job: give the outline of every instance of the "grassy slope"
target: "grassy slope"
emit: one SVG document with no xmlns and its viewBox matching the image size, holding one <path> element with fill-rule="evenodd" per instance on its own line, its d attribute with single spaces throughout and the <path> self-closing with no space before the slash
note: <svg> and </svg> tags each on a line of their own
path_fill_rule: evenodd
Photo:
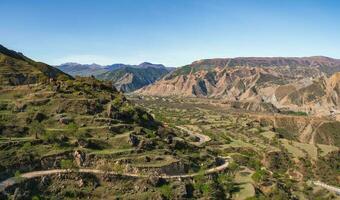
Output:
<svg viewBox="0 0 340 200">
<path fill-rule="evenodd" d="M 70 76 L 57 69 L 46 64 L 40 62 L 36 62 L 26 57 L 22 54 L 8 49 L 0 45 L 0 85 L 17 85 L 30 83 L 34 83 L 38 82 L 52 78 L 60 80 L 64 80 L 71 79 Z"/>
</svg>

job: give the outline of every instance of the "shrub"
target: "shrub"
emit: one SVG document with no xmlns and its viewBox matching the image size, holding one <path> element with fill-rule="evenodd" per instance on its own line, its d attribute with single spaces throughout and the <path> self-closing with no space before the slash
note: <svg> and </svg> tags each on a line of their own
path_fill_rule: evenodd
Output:
<svg viewBox="0 0 340 200">
<path fill-rule="evenodd" d="M 74 168 L 74 165 L 72 160 L 63 159 L 62 161 L 61 159 L 60 165 L 62 169 L 70 169 Z"/>
<path fill-rule="evenodd" d="M 17 170 L 14 175 L 14 179 L 18 182 L 21 182 L 23 179 L 23 177 L 21 177 L 21 172 Z"/>
<path fill-rule="evenodd" d="M 266 171 L 265 173 L 265 171 L 260 169 L 261 170 L 256 170 L 256 172 L 252 175 L 252 179 L 256 182 L 259 182 L 263 180 L 265 176 Z"/>
<path fill-rule="evenodd" d="M 45 129 L 43 125 L 39 122 L 37 121 L 33 121 L 30 125 L 29 129 L 29 133 L 32 135 L 34 135 L 37 140 L 38 138 L 39 135 L 44 135 L 45 131 Z"/>
<path fill-rule="evenodd" d="M 39 196 L 34 196 L 33 195 L 32 200 L 40 200 Z"/>
<path fill-rule="evenodd" d="M 162 185 L 159 189 L 161 194 L 163 195 L 168 199 L 172 199 L 172 189 L 170 185 L 169 184 L 166 184 Z"/>
<path fill-rule="evenodd" d="M 56 132 L 52 131 L 50 132 L 46 132 L 43 137 L 44 137 L 44 140 L 48 141 L 50 143 L 59 143 L 61 142 L 59 136 L 60 135 Z"/>
</svg>

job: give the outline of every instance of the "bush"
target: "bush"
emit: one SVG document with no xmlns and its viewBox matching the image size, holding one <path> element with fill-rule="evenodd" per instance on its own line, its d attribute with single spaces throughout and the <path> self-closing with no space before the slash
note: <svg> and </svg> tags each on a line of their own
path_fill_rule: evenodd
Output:
<svg viewBox="0 0 340 200">
<path fill-rule="evenodd" d="M 163 195 L 168 199 L 172 199 L 172 194 L 173 196 L 172 191 L 172 189 L 170 185 L 169 184 L 166 184 L 162 185 L 159 189 L 161 194 Z"/>
<path fill-rule="evenodd" d="M 44 137 L 44 140 L 48 141 L 50 143 L 60 143 L 61 141 L 59 137 L 59 134 L 56 132 L 52 131 L 50 132 L 46 132 L 43 137 Z"/>
<path fill-rule="evenodd" d="M 251 178 L 256 182 L 259 182 L 263 180 L 266 174 L 266 172 L 267 171 L 263 170 L 259 169 L 261 170 L 256 170 L 256 171 L 252 176 Z"/>
<path fill-rule="evenodd" d="M 62 169 L 71 169 L 75 167 L 75 165 L 74 165 L 72 160 L 68 160 L 65 159 L 61 160 L 60 165 Z"/>
<path fill-rule="evenodd" d="M 33 195 L 32 200 L 40 200 L 39 196 L 34 196 Z"/>
<path fill-rule="evenodd" d="M 23 179 L 23 177 L 21 177 L 21 172 L 17 170 L 14 175 L 14 179 L 18 182 L 21 182 Z"/>
<path fill-rule="evenodd" d="M 39 135 L 44 135 L 45 131 L 45 129 L 43 125 L 39 122 L 37 121 L 33 121 L 30 125 L 29 129 L 29 133 L 32 135 L 34 135 L 37 140 L 38 138 Z"/>
</svg>

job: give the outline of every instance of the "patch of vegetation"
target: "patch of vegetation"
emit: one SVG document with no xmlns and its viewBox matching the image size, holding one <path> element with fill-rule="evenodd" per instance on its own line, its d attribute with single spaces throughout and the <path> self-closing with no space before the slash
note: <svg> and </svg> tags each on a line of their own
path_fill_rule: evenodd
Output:
<svg viewBox="0 0 340 200">
<path fill-rule="evenodd" d="M 171 75 L 166 76 L 166 78 L 164 79 L 168 80 L 172 79 L 174 77 L 181 75 L 187 75 L 191 72 L 192 68 L 190 65 L 185 65 L 187 66 L 184 66 L 180 68 L 177 69 L 170 74 Z"/>
<path fill-rule="evenodd" d="M 322 144 L 332 144 L 335 146 L 339 147 L 340 145 L 340 136 L 339 132 L 340 128 L 340 122 L 336 121 L 332 122 L 326 122 L 321 125 L 317 130 L 317 133 L 315 137 L 315 141 Z"/>
<path fill-rule="evenodd" d="M 301 116 L 305 116 L 309 115 L 305 112 L 299 111 L 294 111 L 288 110 L 290 111 L 281 111 L 280 113 L 288 115 Z"/>
<path fill-rule="evenodd" d="M 63 158 L 60 162 L 60 167 L 63 169 L 71 169 L 76 168 L 76 165 L 74 164 L 72 160 L 64 159 Z"/>
<path fill-rule="evenodd" d="M 276 127 L 274 131 L 278 133 L 278 135 L 280 138 L 284 138 L 290 140 L 296 140 L 296 138 L 295 134 L 294 134 L 290 131 L 286 130 L 288 129 L 278 127 L 277 129 Z"/>
<path fill-rule="evenodd" d="M 173 191 L 171 185 L 167 184 L 165 184 L 160 187 L 158 189 L 162 195 L 163 195 L 168 199 L 172 199 L 173 195 Z"/>
</svg>

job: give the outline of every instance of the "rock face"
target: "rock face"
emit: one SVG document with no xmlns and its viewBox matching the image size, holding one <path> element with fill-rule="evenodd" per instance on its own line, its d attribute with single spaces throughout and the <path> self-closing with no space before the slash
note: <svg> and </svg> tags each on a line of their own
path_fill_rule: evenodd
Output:
<svg viewBox="0 0 340 200">
<path fill-rule="evenodd" d="M 82 167 L 85 160 L 85 153 L 78 150 L 77 149 L 74 153 L 74 158 L 76 162 L 77 166 L 81 167 L 81 165 Z"/>
<path fill-rule="evenodd" d="M 323 115 L 329 115 L 332 110 L 339 111 L 339 88 L 340 74 L 335 72 L 340 71 L 340 60 L 323 57 L 309 57 L 305 58 L 245 58 L 223 59 L 212 59 L 197 61 L 189 65 L 179 68 L 153 84 L 135 92 L 144 95 L 167 96 L 196 97 L 222 98 L 226 102 L 236 107 L 254 111 L 267 111 L 290 110 Z"/>
<path fill-rule="evenodd" d="M 99 79 L 112 81 L 117 89 L 124 92 L 131 92 L 142 87 L 153 83 L 157 80 L 162 77 L 169 72 L 168 69 L 163 66 L 161 67 L 153 67 L 152 65 L 148 65 L 147 67 L 138 68 L 134 67 L 124 67 L 95 76 Z"/>
</svg>

